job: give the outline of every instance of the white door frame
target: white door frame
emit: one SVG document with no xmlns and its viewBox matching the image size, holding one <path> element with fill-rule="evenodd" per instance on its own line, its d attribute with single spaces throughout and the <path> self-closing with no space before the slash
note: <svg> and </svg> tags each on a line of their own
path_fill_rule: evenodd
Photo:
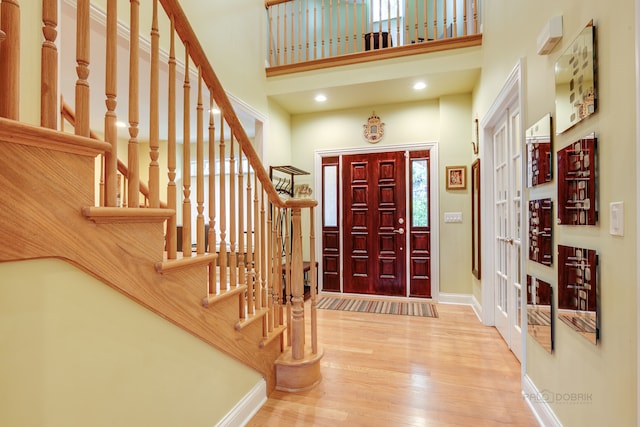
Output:
<svg viewBox="0 0 640 427">
<path fill-rule="evenodd" d="M 483 218 L 489 218 L 488 212 L 493 212 L 494 202 L 493 187 L 494 183 L 493 144 L 492 145 L 493 130 L 504 118 L 504 113 L 508 106 L 516 102 L 519 104 L 521 120 L 524 120 L 525 111 L 524 104 L 524 59 L 521 59 L 512 70 L 503 87 L 484 118 L 481 122 L 480 149 L 480 156 L 484 162 L 481 171 L 481 195 L 482 193 L 481 208 Z M 482 282 L 482 319 L 484 325 L 495 326 L 495 311 L 493 306 L 495 301 L 495 286 L 493 274 L 484 274 Z M 482 242 L 482 270 L 488 273 L 494 271 L 495 262 L 494 241 L 490 238 L 484 238 Z M 483 236 L 495 236 L 495 229 L 493 221 L 482 221 L 481 232 Z M 524 370 L 526 358 L 526 333 L 522 333 L 522 366 Z M 521 215 L 521 224 L 524 231 L 526 222 L 524 205 L 526 201 L 523 193 Z M 522 316 L 521 323 L 526 331 L 526 325 L 524 317 L 525 309 L 524 303 L 521 297 L 520 305 Z M 525 271 L 525 256 L 521 256 L 521 276 Z M 522 239 L 522 248 L 527 247 L 527 235 L 523 232 Z M 524 284 L 523 277 L 519 277 L 519 282 Z M 524 134 L 520 140 L 524 142 Z M 523 174 L 526 168 L 521 168 Z M 522 125 L 521 132 L 525 132 Z"/>
<path fill-rule="evenodd" d="M 316 196 L 318 204 L 316 211 L 315 230 L 316 254 L 322 254 L 322 198 L 321 194 L 322 188 L 322 158 L 327 157 L 363 153 L 371 153 L 395 151 L 405 151 L 430 150 L 430 190 L 435 190 L 430 192 L 431 242 L 431 299 L 437 303 L 439 299 L 439 214 L 438 145 L 435 141 L 418 143 L 401 144 L 355 148 L 319 150 L 314 150 L 314 187 L 319 192 Z M 343 235 L 340 227 L 340 261 L 342 265 L 343 252 L 342 243 Z M 318 277 L 323 277 L 322 262 L 318 261 Z M 342 224 L 342 197 L 340 197 L 339 203 L 341 215 L 338 222 Z M 339 173 L 339 188 L 342 188 L 342 174 Z M 410 213 L 409 208 L 409 197 L 407 197 L 407 217 Z M 407 274 L 409 271 L 409 256 L 406 261 Z M 341 290 L 343 289 L 341 273 Z M 410 181 L 406 181 L 408 186 Z M 415 300 L 419 298 L 411 298 Z"/>
</svg>

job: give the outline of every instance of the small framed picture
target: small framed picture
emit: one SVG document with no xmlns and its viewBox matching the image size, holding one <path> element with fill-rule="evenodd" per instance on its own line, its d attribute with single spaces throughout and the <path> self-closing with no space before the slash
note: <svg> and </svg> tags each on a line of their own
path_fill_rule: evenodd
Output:
<svg viewBox="0 0 640 427">
<path fill-rule="evenodd" d="M 466 176 L 467 166 L 446 166 L 446 190 L 453 190 L 466 189 Z"/>
</svg>

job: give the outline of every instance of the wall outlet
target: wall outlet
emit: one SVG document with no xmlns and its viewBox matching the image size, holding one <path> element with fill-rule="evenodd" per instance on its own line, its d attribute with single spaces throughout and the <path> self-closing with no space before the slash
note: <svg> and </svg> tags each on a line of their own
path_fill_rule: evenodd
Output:
<svg viewBox="0 0 640 427">
<path fill-rule="evenodd" d="M 612 235 L 623 236 L 624 228 L 623 230 L 624 218 L 624 206 L 623 202 L 611 202 L 610 205 L 610 234 Z"/>
</svg>

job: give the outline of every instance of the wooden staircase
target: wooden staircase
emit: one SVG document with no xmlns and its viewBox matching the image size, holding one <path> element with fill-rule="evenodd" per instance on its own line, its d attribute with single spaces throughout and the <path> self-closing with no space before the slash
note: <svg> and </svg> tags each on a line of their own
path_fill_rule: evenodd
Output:
<svg viewBox="0 0 640 427">
<path fill-rule="evenodd" d="M 169 183 L 167 204 L 159 201 L 157 132 L 160 120 L 152 120 L 149 193 L 140 197 L 139 156 L 137 140 L 137 104 L 130 101 L 130 139 L 125 190 L 117 189 L 117 145 L 113 138 L 115 94 L 108 95 L 104 142 L 91 137 L 88 110 L 88 89 L 83 70 L 87 65 L 88 51 L 78 48 L 75 134 L 61 131 L 51 117 L 59 117 L 60 101 L 54 77 L 58 75 L 55 57 L 55 40 L 57 0 L 44 0 L 42 24 L 44 31 L 41 106 L 41 127 L 20 122 L 18 115 L 20 97 L 12 86 L 19 75 L 20 1 L 2 2 L 0 32 L 7 35 L 0 42 L 0 102 L 0 237 L 5 244 L 0 249 L 0 262 L 53 257 L 67 260 L 135 301 L 264 375 L 269 393 L 276 388 L 291 391 L 307 389 L 320 381 L 319 363 L 322 353 L 317 344 L 315 325 L 315 282 L 312 286 L 311 329 L 307 335 L 303 299 L 302 244 L 305 233 L 311 252 L 311 261 L 315 261 L 313 229 L 314 199 L 280 199 L 177 1 L 159 0 L 172 23 L 172 51 L 176 32 L 187 47 L 186 68 L 191 59 L 198 71 L 197 136 L 197 218 L 191 219 L 190 182 L 183 180 L 183 245 L 188 251 L 176 252 L 176 168 L 175 161 L 176 135 L 170 132 L 169 143 Z M 209 207 L 205 209 L 203 193 L 204 138 L 203 87 L 209 88 L 211 100 L 223 111 L 219 127 L 231 131 L 231 141 L 215 140 L 213 116 L 209 118 L 209 169 L 215 171 L 215 158 L 228 160 L 234 173 L 220 175 L 219 195 L 210 194 Z M 78 0 L 78 33 L 88 35 L 89 0 Z M 104 195 L 95 197 L 95 158 L 101 159 Z M 107 26 L 115 25 L 115 0 L 108 0 Z M 127 191 L 128 208 L 117 207 L 115 191 Z M 310 229 L 303 234 L 301 217 L 303 212 L 309 217 Z M 208 248 L 204 245 L 206 213 L 209 219 Z M 158 1 L 153 0 L 153 22 L 157 27 Z M 235 163 L 241 164 L 244 156 L 251 170 L 234 167 Z M 138 18 L 137 2 L 131 2 L 133 20 Z M 184 168 L 190 168 L 191 154 L 186 150 Z M 152 101 L 151 111 L 158 111 L 158 100 Z M 192 249 L 191 225 L 197 237 Z M 283 286 L 282 264 L 288 271 Z M 174 117 L 169 117 L 169 127 L 175 127 Z M 191 124 L 186 117 L 183 125 L 187 130 Z M 105 31 L 114 39 L 118 31 Z M 132 34 L 132 50 L 138 41 Z M 171 96 L 166 102 L 175 110 Z M 137 75 L 137 69 L 130 68 L 130 75 Z M 282 287 L 291 291 L 283 297 Z M 209 187 L 215 187 L 211 173 Z M 140 24 L 132 20 L 131 29 Z"/>
</svg>

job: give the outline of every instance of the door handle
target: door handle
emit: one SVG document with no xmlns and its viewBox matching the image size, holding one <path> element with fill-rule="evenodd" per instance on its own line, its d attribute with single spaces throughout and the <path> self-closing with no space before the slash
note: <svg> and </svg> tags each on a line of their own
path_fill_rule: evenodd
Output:
<svg viewBox="0 0 640 427">
<path fill-rule="evenodd" d="M 404 228 L 400 228 L 396 230 L 393 230 L 394 233 L 403 234 L 404 234 Z"/>
</svg>

